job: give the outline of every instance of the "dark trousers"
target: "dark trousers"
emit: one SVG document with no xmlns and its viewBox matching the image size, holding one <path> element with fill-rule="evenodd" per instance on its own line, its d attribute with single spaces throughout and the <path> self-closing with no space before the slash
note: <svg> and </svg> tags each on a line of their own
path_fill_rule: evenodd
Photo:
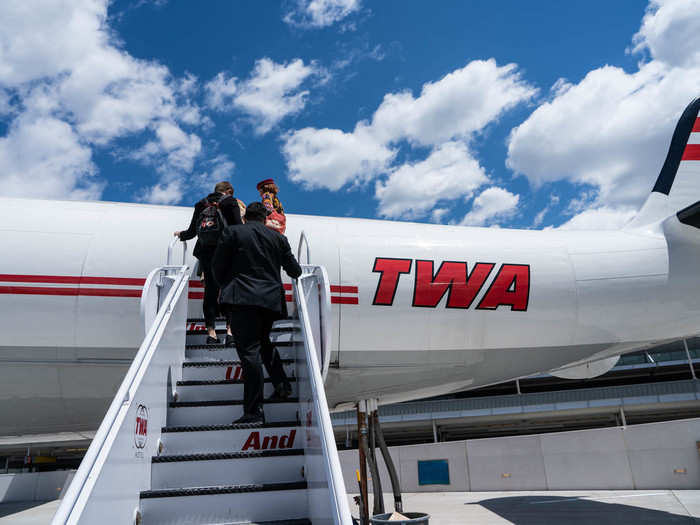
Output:
<svg viewBox="0 0 700 525">
<path fill-rule="evenodd" d="M 204 277 L 204 287 L 203 310 L 206 328 L 215 328 L 216 319 L 219 313 L 219 308 L 218 299 L 220 289 L 214 278 L 212 271 L 211 260 L 209 256 L 203 257 L 199 259 L 201 269 Z"/>
<path fill-rule="evenodd" d="M 263 408 L 263 400 L 264 378 L 262 366 L 264 364 L 273 383 L 276 387 L 281 385 L 288 386 L 288 381 L 279 354 L 270 340 L 270 333 L 274 320 L 280 315 L 275 312 L 263 308 L 252 306 L 231 306 L 228 312 L 229 321 L 236 343 L 236 347 L 242 368 L 244 383 L 244 414 L 259 414 Z"/>
</svg>

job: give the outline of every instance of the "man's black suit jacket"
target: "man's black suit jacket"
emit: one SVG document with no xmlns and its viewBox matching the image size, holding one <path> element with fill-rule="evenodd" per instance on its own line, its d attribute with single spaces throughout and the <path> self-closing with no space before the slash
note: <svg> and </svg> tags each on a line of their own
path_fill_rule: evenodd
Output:
<svg viewBox="0 0 700 525">
<path fill-rule="evenodd" d="M 262 307 L 280 313 L 286 311 L 286 307 L 280 273 L 282 267 L 291 278 L 298 278 L 303 271 L 292 253 L 289 243 L 286 237 L 268 228 L 261 222 L 251 221 L 243 225 L 228 226 L 223 233 L 216 250 L 212 267 L 215 278 L 221 288 L 220 303 L 227 305 L 245 305 Z"/>
</svg>

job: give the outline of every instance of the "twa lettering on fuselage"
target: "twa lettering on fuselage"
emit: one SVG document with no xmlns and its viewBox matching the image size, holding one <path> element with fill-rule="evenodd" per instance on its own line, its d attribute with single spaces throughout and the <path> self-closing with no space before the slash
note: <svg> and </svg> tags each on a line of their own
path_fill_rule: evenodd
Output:
<svg viewBox="0 0 700 525">
<path fill-rule="evenodd" d="M 260 431 L 255 431 L 251 432 L 244 444 L 242 448 L 242 452 L 249 449 L 256 450 L 293 449 L 296 433 L 296 429 L 292 429 L 288 434 L 264 436 L 261 441 Z"/>
<path fill-rule="evenodd" d="M 493 271 L 497 268 L 495 275 L 475 310 L 495 310 L 502 306 L 509 307 L 513 311 L 527 311 L 529 302 L 530 282 L 530 264 L 500 264 L 485 262 L 477 262 L 470 266 L 464 261 L 443 261 L 435 271 L 435 261 L 379 257 L 375 259 L 372 271 L 380 275 L 372 304 L 376 306 L 393 306 L 400 279 L 403 275 L 414 273 L 412 301 L 412 307 L 436 308 L 446 294 L 445 308 L 468 309 L 472 307 L 477 296 L 484 287 Z"/>
</svg>

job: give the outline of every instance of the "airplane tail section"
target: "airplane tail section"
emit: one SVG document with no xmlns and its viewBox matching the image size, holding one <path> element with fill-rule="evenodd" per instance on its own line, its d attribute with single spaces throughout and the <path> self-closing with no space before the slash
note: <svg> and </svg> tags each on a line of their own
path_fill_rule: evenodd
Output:
<svg viewBox="0 0 700 525">
<path fill-rule="evenodd" d="M 691 225 L 697 226 L 700 220 L 700 119 L 698 114 L 700 110 L 700 98 L 696 98 L 686 108 L 680 118 L 675 129 L 666 159 L 651 194 L 636 217 L 625 228 L 636 228 L 658 222 L 674 214 L 678 213 L 682 223 L 689 219 Z M 680 214 L 685 215 L 682 220 Z"/>
</svg>

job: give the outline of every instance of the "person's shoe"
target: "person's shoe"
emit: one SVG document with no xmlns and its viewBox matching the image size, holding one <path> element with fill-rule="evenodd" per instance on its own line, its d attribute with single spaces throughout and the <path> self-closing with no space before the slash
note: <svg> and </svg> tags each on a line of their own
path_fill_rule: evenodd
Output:
<svg viewBox="0 0 700 525">
<path fill-rule="evenodd" d="M 233 424 L 265 424 L 264 412 L 260 412 L 259 414 L 245 414 L 240 418 L 234 421 L 233 420 Z"/>
<path fill-rule="evenodd" d="M 228 347 L 233 347 L 235 346 L 235 342 L 234 337 L 235 336 L 227 334 L 225 338 L 225 346 Z"/>
<path fill-rule="evenodd" d="M 220 344 L 219 338 L 208 336 L 207 335 L 206 344 Z"/>
<path fill-rule="evenodd" d="M 280 402 L 285 401 L 291 396 L 292 390 L 291 385 L 287 384 L 277 385 L 272 395 L 265 402 Z"/>
</svg>

